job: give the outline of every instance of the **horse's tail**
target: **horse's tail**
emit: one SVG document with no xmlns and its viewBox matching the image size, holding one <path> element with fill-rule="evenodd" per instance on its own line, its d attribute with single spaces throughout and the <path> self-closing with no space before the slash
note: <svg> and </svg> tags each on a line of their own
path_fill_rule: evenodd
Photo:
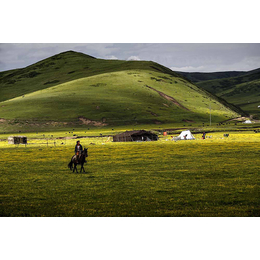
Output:
<svg viewBox="0 0 260 260">
<path fill-rule="evenodd" d="M 73 164 L 72 159 L 68 165 L 68 169 L 69 167 L 71 171 L 72 170 L 72 166 Z"/>
</svg>

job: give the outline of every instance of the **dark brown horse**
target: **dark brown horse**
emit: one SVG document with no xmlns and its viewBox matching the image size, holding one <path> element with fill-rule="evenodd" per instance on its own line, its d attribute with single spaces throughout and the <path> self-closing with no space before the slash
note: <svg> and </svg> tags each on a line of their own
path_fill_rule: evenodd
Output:
<svg viewBox="0 0 260 260">
<path fill-rule="evenodd" d="M 81 165 L 81 169 L 80 171 L 81 173 L 83 169 L 83 173 L 84 171 L 85 173 L 84 164 L 86 161 L 86 159 L 84 158 L 88 157 L 88 149 L 84 148 L 84 149 L 80 155 L 78 159 L 76 155 L 75 154 L 72 158 L 69 164 L 68 163 L 68 167 L 69 167 L 71 171 L 72 169 L 72 167 L 74 163 L 73 171 L 74 173 L 75 169 L 78 174 L 77 168 L 78 163 L 79 164 Z"/>
</svg>

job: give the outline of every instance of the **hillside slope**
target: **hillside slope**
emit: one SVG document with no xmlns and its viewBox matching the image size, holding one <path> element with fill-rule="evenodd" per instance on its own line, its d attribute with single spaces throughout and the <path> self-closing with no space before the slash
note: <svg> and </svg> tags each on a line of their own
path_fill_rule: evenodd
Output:
<svg viewBox="0 0 260 260">
<path fill-rule="evenodd" d="M 120 72 L 107 73 L 75 80 L 29 94 L 24 97 L 19 97 L 6 101 L 0 103 L 0 113 L 4 115 L 6 120 L 16 120 L 16 123 L 21 124 L 25 122 L 35 124 L 40 124 L 53 121 L 63 124 L 70 122 L 77 124 L 84 124 L 100 126 L 108 124 L 113 125 L 146 124 L 176 123 L 185 122 L 208 122 L 210 109 L 211 104 L 212 122 L 219 122 L 237 116 L 237 114 L 217 101 L 209 97 L 206 93 L 195 86 L 181 79 L 171 76 L 166 77 L 164 73 L 152 72 L 145 70 L 130 70 Z"/>
<path fill-rule="evenodd" d="M 2 83 L 0 91 L 3 100 L 0 104 L 0 120 L 16 129 L 41 128 L 52 126 L 62 127 L 67 126 L 103 126 L 107 125 L 112 126 L 122 125 L 153 124 L 200 123 L 209 121 L 209 113 L 212 113 L 212 122 L 220 122 L 235 117 L 239 115 L 214 96 L 165 67 L 153 62 L 139 61 L 119 61 L 101 60 L 82 54 L 67 52 L 37 63 L 26 68 L 2 73 Z M 8 87 L 13 90 L 11 99 Z M 12 84 L 6 82 L 14 80 Z"/>
</svg>

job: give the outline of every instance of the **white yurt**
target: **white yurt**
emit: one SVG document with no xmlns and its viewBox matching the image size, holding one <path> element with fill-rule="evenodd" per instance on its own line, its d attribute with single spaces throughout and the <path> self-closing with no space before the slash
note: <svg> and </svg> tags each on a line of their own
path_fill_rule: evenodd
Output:
<svg viewBox="0 0 260 260">
<path fill-rule="evenodd" d="M 194 140 L 195 138 L 190 131 L 191 130 L 185 130 L 187 131 L 182 131 L 178 137 L 179 140 Z"/>
</svg>

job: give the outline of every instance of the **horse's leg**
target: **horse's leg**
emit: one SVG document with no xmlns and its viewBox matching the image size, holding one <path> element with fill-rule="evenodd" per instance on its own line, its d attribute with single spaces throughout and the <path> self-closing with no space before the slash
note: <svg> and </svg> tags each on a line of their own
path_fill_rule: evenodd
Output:
<svg viewBox="0 0 260 260">
<path fill-rule="evenodd" d="M 78 164 L 74 163 L 74 167 L 73 171 L 74 173 L 75 169 L 78 174 L 77 168 L 77 165 Z"/>
</svg>

